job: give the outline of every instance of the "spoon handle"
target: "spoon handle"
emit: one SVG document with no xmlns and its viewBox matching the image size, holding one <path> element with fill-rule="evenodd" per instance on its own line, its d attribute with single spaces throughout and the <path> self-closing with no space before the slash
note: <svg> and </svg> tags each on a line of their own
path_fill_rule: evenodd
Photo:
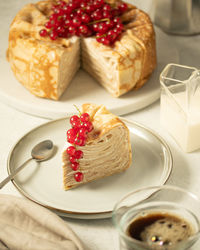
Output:
<svg viewBox="0 0 200 250">
<path fill-rule="evenodd" d="M 19 167 L 14 170 L 12 174 L 11 174 L 7 177 L 1 182 L 0 183 L 0 189 L 4 187 L 11 179 L 13 179 L 14 176 L 25 167 L 26 164 L 34 158 L 31 158 L 26 161 Z"/>
</svg>

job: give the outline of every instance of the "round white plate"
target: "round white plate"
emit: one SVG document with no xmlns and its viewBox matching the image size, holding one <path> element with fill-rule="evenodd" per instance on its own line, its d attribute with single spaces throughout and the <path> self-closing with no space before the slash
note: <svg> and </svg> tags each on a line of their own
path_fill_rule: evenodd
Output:
<svg viewBox="0 0 200 250">
<path fill-rule="evenodd" d="M 166 182 L 171 172 L 172 166 L 172 157 L 168 146 L 156 133 L 143 126 L 128 120 L 121 118 L 129 128 L 133 154 L 133 162 L 130 168 L 124 172 L 96 181 L 83 185 L 71 190 L 64 191 L 62 187 L 62 175 L 61 152 L 66 139 L 66 131 L 69 127 L 69 118 L 63 118 L 46 123 L 32 130 L 23 136 L 16 144 L 10 153 L 8 160 L 8 174 L 12 173 L 14 169 L 18 167 L 29 158 L 32 147 L 40 141 L 51 139 L 55 145 L 56 152 L 53 158 L 47 161 L 39 163 L 32 161 L 14 178 L 13 183 L 22 194 L 33 201 L 51 209 L 63 216 L 87 219 L 90 218 L 103 218 L 110 217 L 114 206 L 117 201 L 128 192 L 144 187 L 152 185 L 161 185 Z"/>
<path fill-rule="evenodd" d="M 160 29 L 156 28 L 157 53 L 158 63 L 156 69 L 146 84 L 138 91 L 132 91 L 118 98 L 111 97 L 104 88 L 99 85 L 89 74 L 82 70 L 78 72 L 60 100 L 56 101 L 40 98 L 33 95 L 16 80 L 5 57 L 6 50 L 7 46 L 4 42 L 0 44 L 1 51 L 0 60 L 1 65 L 0 70 L 1 79 L 0 84 L 0 100 L 9 105 L 19 110 L 33 115 L 52 119 L 56 119 L 62 117 L 71 116 L 74 110 L 72 107 L 75 104 L 80 106 L 84 103 L 92 102 L 93 103 L 101 104 L 103 100 L 105 106 L 112 112 L 118 115 L 126 114 L 148 106 L 159 98 L 160 94 L 159 74 L 167 63 L 178 63 L 178 54 L 176 48 L 171 44 L 169 36 L 162 32 Z M 2 22 L 1 28 L 5 31 L 7 23 L 3 24 L 3 19 L 0 19 Z M 0 33 L 4 39 L 5 36 L 5 32 L 1 31 Z"/>
</svg>

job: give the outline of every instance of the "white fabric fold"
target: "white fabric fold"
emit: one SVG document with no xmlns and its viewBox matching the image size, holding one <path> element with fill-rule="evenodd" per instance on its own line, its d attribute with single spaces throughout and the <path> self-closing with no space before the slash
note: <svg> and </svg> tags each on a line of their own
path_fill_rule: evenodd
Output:
<svg viewBox="0 0 200 250">
<path fill-rule="evenodd" d="M 62 219 L 55 214 L 49 210 L 35 203 L 25 199 L 16 197 L 14 196 L 1 194 L 0 197 L 0 249 L 23 250 L 79 250 L 83 250 L 83 246 L 81 242 L 74 232 L 67 225 Z"/>
</svg>

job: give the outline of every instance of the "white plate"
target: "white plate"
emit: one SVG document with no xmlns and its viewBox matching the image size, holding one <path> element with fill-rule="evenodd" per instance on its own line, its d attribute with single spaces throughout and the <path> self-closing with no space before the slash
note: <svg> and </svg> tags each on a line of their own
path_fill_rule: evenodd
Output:
<svg viewBox="0 0 200 250">
<path fill-rule="evenodd" d="M 54 157 L 48 161 L 37 163 L 34 161 L 30 162 L 15 178 L 13 182 L 19 191 L 28 198 L 36 202 L 57 212 L 58 214 L 69 217 L 82 218 L 105 218 L 110 216 L 115 203 L 123 196 L 127 193 L 136 189 L 152 185 L 161 185 L 166 182 L 171 172 L 172 166 L 172 157 L 168 146 L 160 137 L 150 130 L 134 122 L 121 118 L 126 124 L 130 131 L 131 141 L 133 153 L 133 162 L 130 168 L 125 172 L 83 185 L 71 190 L 65 191 L 62 188 L 62 178 L 61 155 L 62 150 L 66 137 L 66 132 L 69 122 L 69 118 L 51 121 L 33 129 L 18 141 L 10 153 L 8 160 L 8 173 L 10 174 L 16 168 L 29 158 L 32 147 L 40 141 L 47 139 L 51 139 L 54 143 L 57 151 Z"/>
<path fill-rule="evenodd" d="M 104 88 L 99 85 L 89 74 L 81 70 L 77 74 L 60 100 L 56 101 L 35 97 L 16 80 L 5 57 L 7 46 L 7 41 L 9 26 L 8 18 L 6 15 L 2 15 L 0 22 L 0 28 L 1 26 L 0 34 L 2 38 L 2 42 L 0 44 L 0 73 L 1 77 L 0 86 L 0 100 L 5 103 L 19 110 L 33 115 L 52 119 L 56 119 L 62 117 L 71 116 L 74 110 L 73 108 L 73 104 L 80 106 L 84 103 L 90 102 L 99 104 L 103 101 L 106 107 L 112 112 L 118 115 L 126 114 L 148 106 L 159 98 L 160 94 L 159 74 L 167 63 L 178 63 L 178 54 L 176 49 L 170 40 L 169 36 L 162 32 L 160 29 L 156 28 L 157 53 L 158 63 L 156 70 L 146 84 L 139 91 L 132 91 L 119 98 L 114 98 L 109 95 Z M 16 6 L 14 9 L 15 3 L 17 6 L 18 0 L 9 5 L 9 1 L 4 1 L 2 8 L 5 11 L 7 6 L 9 16 L 16 14 Z"/>
</svg>

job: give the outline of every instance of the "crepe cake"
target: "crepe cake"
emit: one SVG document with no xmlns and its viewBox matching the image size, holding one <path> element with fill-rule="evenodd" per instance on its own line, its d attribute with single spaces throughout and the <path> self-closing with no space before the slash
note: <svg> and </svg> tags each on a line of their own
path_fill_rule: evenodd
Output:
<svg viewBox="0 0 200 250">
<path fill-rule="evenodd" d="M 18 81 L 22 83 L 31 93 L 37 96 L 51 99 L 58 100 L 64 92 L 80 67 L 80 66 L 91 75 L 114 97 L 118 97 L 133 89 L 137 89 L 141 88 L 150 76 L 156 66 L 156 55 L 155 34 L 153 26 L 148 14 L 128 3 L 128 9 L 120 17 L 123 24 L 123 31 L 119 39 L 111 46 L 107 46 L 97 41 L 95 37 L 80 37 L 74 36 L 67 38 L 59 38 L 53 41 L 48 37 L 42 37 L 39 33 L 45 26 L 52 12 L 52 6 L 56 2 L 52 0 L 48 0 L 32 4 L 27 4 L 18 12 L 10 26 L 9 37 L 9 44 L 7 52 L 7 58 L 10 63 L 12 70 Z M 121 3 L 121 1 L 115 0 L 107 0 L 106 3 L 113 4 Z"/>
<path fill-rule="evenodd" d="M 90 104 L 82 104 L 82 114 L 88 114 L 90 118 L 90 122 L 93 129 L 87 134 L 87 138 L 84 144 L 80 146 L 74 143 L 66 142 L 62 153 L 63 182 L 63 186 L 65 190 L 71 189 L 83 184 L 118 173 L 122 172 L 130 167 L 132 160 L 132 152 L 128 127 L 115 115 L 111 113 L 102 105 Z M 74 147 L 78 155 L 77 159 L 70 160 L 71 155 L 76 155 L 76 153 L 71 150 Z M 72 164 L 74 161 L 79 163 L 74 165 Z"/>
</svg>

